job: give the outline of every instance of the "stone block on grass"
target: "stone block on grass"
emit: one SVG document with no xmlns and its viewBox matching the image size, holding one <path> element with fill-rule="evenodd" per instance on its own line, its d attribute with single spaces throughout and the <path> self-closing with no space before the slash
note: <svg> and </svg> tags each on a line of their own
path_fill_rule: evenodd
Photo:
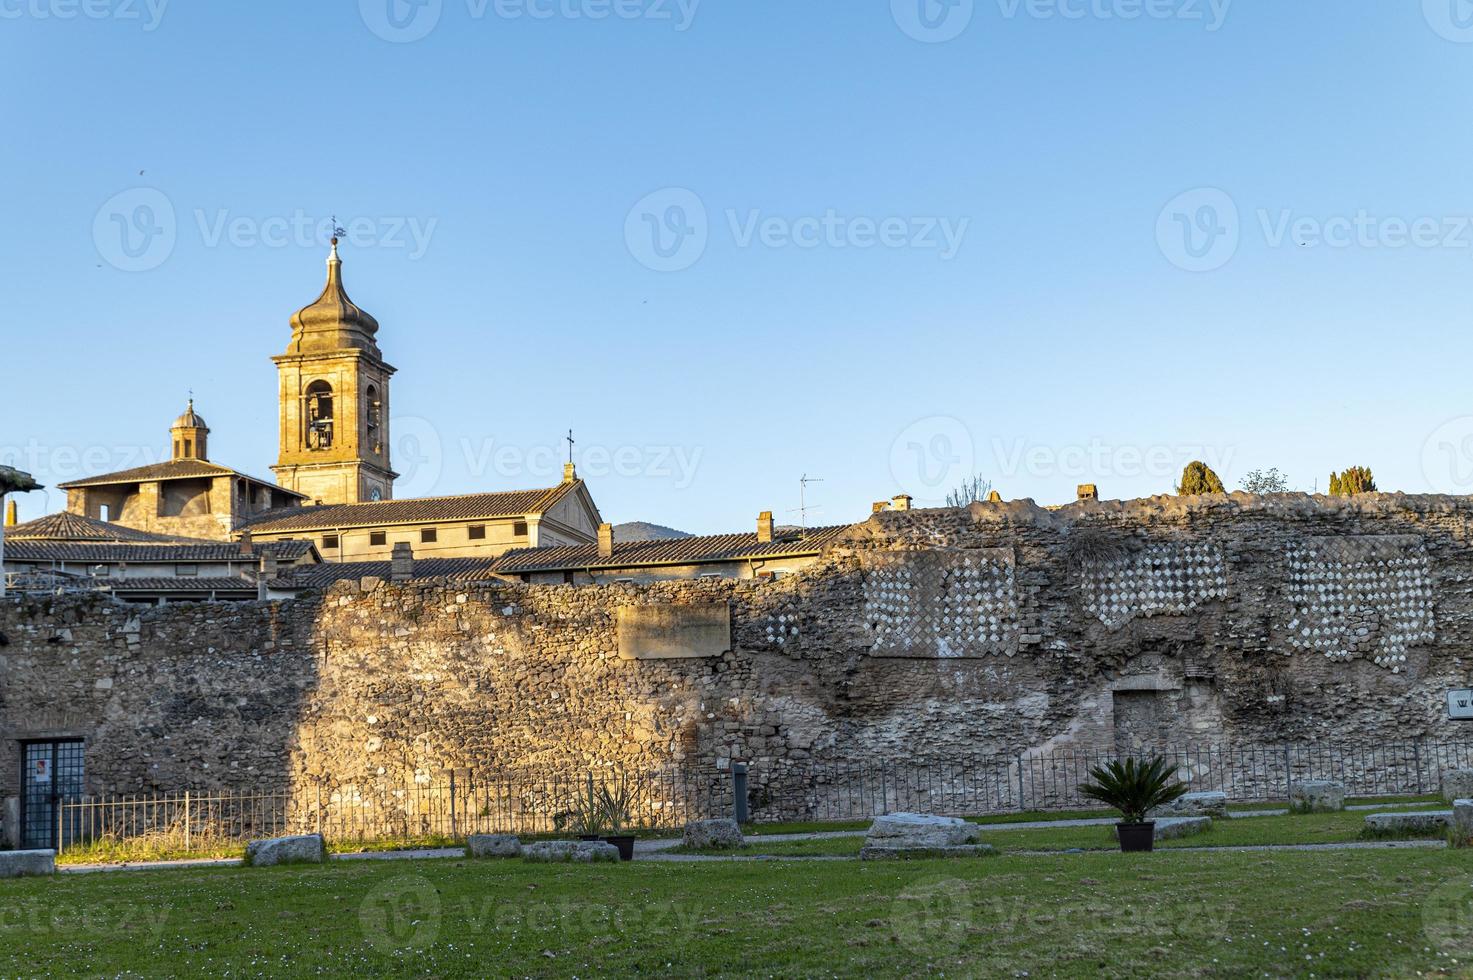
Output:
<svg viewBox="0 0 1473 980">
<path fill-rule="evenodd" d="M 1343 782 L 1328 780 L 1306 780 L 1292 782 L 1290 790 L 1290 812 L 1295 813 L 1314 813 L 1337 812 L 1345 810 L 1346 787 Z"/>
<path fill-rule="evenodd" d="M 614 845 L 602 842 L 568 841 L 536 842 L 523 848 L 522 855 L 524 861 L 535 863 L 598 863 L 607 862 L 616 863 L 620 861 L 619 851 Z"/>
<path fill-rule="evenodd" d="M 978 825 L 956 818 L 908 813 L 898 813 L 875 818 L 866 836 L 866 846 L 886 848 L 929 848 L 966 846 L 981 842 L 981 829 Z"/>
<path fill-rule="evenodd" d="M 1454 810 L 1393 813 L 1379 813 L 1367 815 L 1365 819 L 1365 830 L 1373 836 L 1379 835 L 1392 836 L 1404 834 L 1420 834 L 1444 831 L 1453 824 Z"/>
<path fill-rule="evenodd" d="M 1443 799 L 1450 803 L 1465 799 L 1473 799 L 1473 769 L 1451 769 L 1442 771 L 1440 789 Z"/>
<path fill-rule="evenodd" d="M 995 848 L 986 844 L 978 844 L 949 846 L 892 847 L 865 844 L 859 854 L 861 861 L 887 860 L 917 860 L 955 858 L 973 858 L 991 856 L 997 853 Z"/>
<path fill-rule="evenodd" d="M 264 867 L 291 864 L 323 863 L 326 859 L 326 850 L 323 836 L 316 834 L 252 841 L 247 844 L 246 864 L 252 867 Z"/>
<path fill-rule="evenodd" d="M 55 873 L 55 850 L 22 850 L 20 851 L 0 851 L 0 879 L 36 876 L 48 876 Z"/>
<path fill-rule="evenodd" d="M 1226 818 L 1228 802 L 1226 793 L 1218 791 L 1188 793 L 1169 804 L 1153 809 L 1148 818 L 1197 817 Z"/>
<path fill-rule="evenodd" d="M 473 858 L 518 858 L 522 852 L 522 846 L 519 838 L 512 835 L 473 835 L 468 838 L 467 845 L 468 855 Z"/>
<path fill-rule="evenodd" d="M 716 819 L 690 822 L 684 827 L 683 844 L 686 848 L 698 850 L 728 850 L 741 848 L 744 843 L 744 838 L 740 827 L 734 819 Z"/>
<path fill-rule="evenodd" d="M 1459 799 L 1454 802 L 1452 825 L 1451 843 L 1453 847 L 1462 848 L 1473 847 L 1473 799 Z"/>
</svg>

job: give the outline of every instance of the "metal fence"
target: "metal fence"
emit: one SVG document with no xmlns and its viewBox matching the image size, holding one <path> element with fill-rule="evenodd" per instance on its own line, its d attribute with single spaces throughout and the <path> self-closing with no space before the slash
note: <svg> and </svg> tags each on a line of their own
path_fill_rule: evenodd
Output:
<svg viewBox="0 0 1473 980">
<path fill-rule="evenodd" d="M 732 783 L 723 773 L 693 771 L 628 772 L 620 770 L 572 773 L 480 775 L 472 771 L 458 770 L 416 778 L 405 786 L 379 781 L 356 783 L 311 781 L 297 787 L 239 791 L 215 790 L 132 796 L 92 797 L 59 801 L 56 834 L 59 850 L 98 843 L 151 842 L 160 850 L 191 852 L 225 847 L 244 840 L 317 832 L 334 843 L 455 840 L 484 833 L 543 834 L 564 830 L 573 810 L 597 788 L 626 790 L 631 826 L 644 829 L 679 828 L 689 821 L 733 812 Z"/>
<path fill-rule="evenodd" d="M 809 761 L 718 770 L 623 771 L 485 774 L 464 770 L 419 777 L 405 786 L 377 780 L 354 783 L 308 782 L 289 789 L 183 792 L 162 795 L 91 798 L 61 801 L 55 825 L 62 849 L 101 842 L 157 841 L 171 851 L 200 852 L 251 839 L 298 833 L 319 833 L 336 843 L 453 840 L 480 833 L 544 834 L 567 830 L 565 819 L 592 786 L 621 786 L 629 792 L 631 824 L 640 828 L 675 830 L 691 820 L 736 816 L 739 779 L 747 813 L 753 822 L 865 820 L 885 813 L 906 811 L 960 816 L 1098 807 L 1078 790 L 1092 767 L 1118 758 L 1114 753 L 1069 749 L 1011 756 L 925 761 Z M 1285 801 L 1294 782 L 1327 778 L 1344 782 L 1351 797 L 1396 796 L 1438 792 L 1444 770 L 1473 767 L 1473 743 L 1411 742 L 1373 745 L 1191 746 L 1146 753 L 1164 756 L 1192 791 L 1223 791 L 1233 803 Z"/>
</svg>

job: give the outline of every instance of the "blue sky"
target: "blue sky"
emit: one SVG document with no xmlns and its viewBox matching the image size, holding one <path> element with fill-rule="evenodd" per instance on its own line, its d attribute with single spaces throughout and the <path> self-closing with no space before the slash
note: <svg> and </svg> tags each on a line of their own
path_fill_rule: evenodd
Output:
<svg viewBox="0 0 1473 980">
<path fill-rule="evenodd" d="M 213 459 L 264 476 L 277 453 L 274 355 L 286 348 L 290 314 L 320 290 L 329 216 L 355 231 L 342 251 L 350 294 L 382 321 L 381 345 L 398 372 L 392 399 L 401 497 L 555 483 L 568 428 L 604 516 L 708 532 L 744 528 L 765 508 L 794 519 L 805 472 L 816 523 L 862 519 L 870 502 L 904 491 L 932 500 L 975 470 L 1007 496 L 1061 503 L 1084 481 L 1117 498 L 1168 491 L 1188 460 L 1206 457 L 1232 486 L 1251 468 L 1277 466 L 1306 491 L 1344 465 L 1372 465 L 1383 489 L 1473 492 L 1473 388 L 1466 367 L 1472 276 L 1473 15 L 1462 0 L 1391 4 L 1183 0 L 858 0 L 841 4 L 768 0 L 336 0 L 218 5 L 180 0 L 0 0 L 0 71 L 8 88 L 0 162 L 5 388 L 0 454 L 49 483 L 158 456 L 190 388 L 211 425 Z M 60 508 L 61 495 L 21 497 L 27 516 Z"/>
</svg>

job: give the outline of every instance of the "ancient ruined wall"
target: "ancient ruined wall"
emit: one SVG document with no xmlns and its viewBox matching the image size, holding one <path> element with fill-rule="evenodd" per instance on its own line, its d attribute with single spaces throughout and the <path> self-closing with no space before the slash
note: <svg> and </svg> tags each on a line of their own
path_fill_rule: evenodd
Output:
<svg viewBox="0 0 1473 980">
<path fill-rule="evenodd" d="M 15 795 L 20 739 L 84 737 L 91 793 L 311 783 L 400 786 L 452 768 L 489 772 L 600 764 L 719 771 L 736 758 L 770 770 L 805 761 L 936 760 L 1001 756 L 1043 747 L 1298 742 L 1369 744 L 1466 735 L 1445 717 L 1445 690 L 1468 685 L 1473 554 L 1468 533 L 1473 504 L 1463 499 L 1382 497 L 1340 502 L 1292 496 L 1092 503 L 1051 512 L 1023 503 L 878 515 L 813 567 L 780 582 L 706 581 L 595 587 L 430 582 L 342 584 L 314 599 L 282 603 L 136 609 L 100 599 L 13 599 L 0 605 L 0 796 Z M 617 622 L 623 606 L 730 604 L 731 649 L 688 659 L 631 660 L 620 656 Z"/>
</svg>

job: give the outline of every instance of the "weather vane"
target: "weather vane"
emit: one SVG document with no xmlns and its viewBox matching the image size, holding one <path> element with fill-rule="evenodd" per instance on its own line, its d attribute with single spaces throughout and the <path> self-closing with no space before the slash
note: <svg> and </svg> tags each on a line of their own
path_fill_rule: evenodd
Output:
<svg viewBox="0 0 1473 980">
<path fill-rule="evenodd" d="M 333 244 L 336 244 L 340 238 L 345 237 L 347 233 L 345 228 L 340 227 L 337 222 L 335 214 L 331 216 Z"/>
</svg>

